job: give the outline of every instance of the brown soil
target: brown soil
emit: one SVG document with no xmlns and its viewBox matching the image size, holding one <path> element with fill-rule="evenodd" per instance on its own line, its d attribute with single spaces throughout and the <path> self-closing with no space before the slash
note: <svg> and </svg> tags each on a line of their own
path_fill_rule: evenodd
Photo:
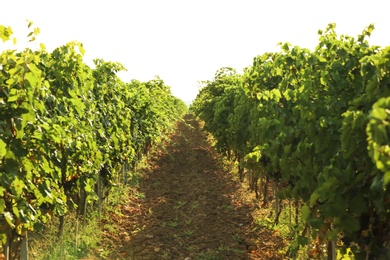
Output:
<svg viewBox="0 0 390 260">
<path fill-rule="evenodd" d="M 131 196 L 129 203 L 121 207 L 120 213 L 111 215 L 110 223 L 114 225 L 115 232 L 105 230 L 105 243 L 114 253 L 107 259 L 134 259 L 138 260 L 171 259 L 195 260 L 196 259 L 284 259 L 278 251 L 284 247 L 284 241 L 272 231 L 265 228 L 261 228 L 254 223 L 253 212 L 256 203 L 246 197 L 247 190 L 242 188 L 242 184 L 222 165 L 217 154 L 207 140 L 206 134 L 202 131 L 198 121 L 187 115 L 184 122 L 178 122 L 175 133 L 171 137 L 164 148 L 155 152 L 149 162 L 150 166 L 146 171 L 136 192 L 141 196 Z"/>
</svg>

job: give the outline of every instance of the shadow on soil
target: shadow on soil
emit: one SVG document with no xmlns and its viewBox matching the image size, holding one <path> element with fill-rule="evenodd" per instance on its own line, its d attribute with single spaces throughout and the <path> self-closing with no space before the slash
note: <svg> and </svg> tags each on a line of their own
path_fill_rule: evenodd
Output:
<svg viewBox="0 0 390 260">
<path fill-rule="evenodd" d="M 240 183 L 232 179 L 232 174 L 224 170 L 217 159 L 217 155 L 208 142 L 205 134 L 201 131 L 199 122 L 190 116 L 186 116 L 184 121 L 178 122 L 176 131 L 163 149 L 154 153 L 150 162 L 150 169 L 146 172 L 135 197 L 131 199 L 131 203 L 123 208 L 121 218 L 114 219 L 118 226 L 118 237 L 117 254 L 110 259 L 193 259 L 282 259 L 277 252 L 282 244 L 282 240 L 267 229 L 260 229 L 253 222 L 252 214 L 253 205 L 244 201 L 240 196 L 242 187 Z"/>
</svg>

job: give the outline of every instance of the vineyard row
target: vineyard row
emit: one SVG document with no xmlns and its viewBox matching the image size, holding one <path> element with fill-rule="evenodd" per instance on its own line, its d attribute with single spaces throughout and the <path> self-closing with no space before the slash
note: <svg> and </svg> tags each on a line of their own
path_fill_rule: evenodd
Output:
<svg viewBox="0 0 390 260">
<path fill-rule="evenodd" d="M 337 244 L 342 253 L 351 248 L 355 259 L 390 259 L 390 253 L 390 47 L 370 46 L 367 40 L 374 28 L 371 24 L 356 38 L 345 35 L 338 36 L 335 31 L 335 24 L 329 24 L 326 30 L 319 30 L 319 42 L 314 50 L 292 46 L 288 43 L 280 44 L 281 50 L 255 57 L 252 64 L 239 75 L 233 68 L 223 68 L 217 71 L 213 80 L 203 82 L 203 86 L 190 109 L 205 122 L 204 128 L 215 137 L 217 150 L 238 162 L 240 175 L 247 171 L 251 172 L 250 176 L 267 178 L 279 187 L 278 199 L 291 198 L 302 201 L 301 213 L 303 224 L 296 226 L 298 244 L 289 250 L 295 256 L 299 246 L 306 245 L 310 236 L 320 245 L 327 242 Z M 320 258 L 323 250 L 318 250 L 313 254 Z"/>
<path fill-rule="evenodd" d="M 71 42 L 48 53 L 43 43 L 37 51 L 27 48 L 23 51 L 7 50 L 0 53 L 0 240 L 6 257 L 18 257 L 18 245 L 27 232 L 39 229 L 54 216 L 59 216 L 61 221 L 69 209 L 75 209 L 83 216 L 87 203 L 101 202 L 117 178 L 123 165 L 134 167 L 140 159 L 171 127 L 173 122 L 185 112 L 186 106 L 182 101 L 171 94 L 169 87 L 158 77 L 147 82 L 133 80 L 127 84 L 120 80 L 117 73 L 125 69 L 121 64 L 98 59 L 94 60 L 95 68 L 91 68 L 83 62 L 84 49 L 81 43 Z M 12 28 L 0 25 L 0 38 L 5 42 L 12 38 Z M 40 29 L 34 28 L 28 36 L 30 41 L 34 40 Z M 31 28 L 31 21 L 27 27 Z"/>
</svg>

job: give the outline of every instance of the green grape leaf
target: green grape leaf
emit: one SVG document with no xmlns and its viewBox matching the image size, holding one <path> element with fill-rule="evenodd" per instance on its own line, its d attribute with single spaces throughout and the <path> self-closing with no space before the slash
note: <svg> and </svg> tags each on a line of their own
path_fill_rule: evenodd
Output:
<svg viewBox="0 0 390 260">
<path fill-rule="evenodd" d="M 3 198 L 0 198 L 0 212 L 4 212 L 6 207 L 5 202 Z M 1 193 L 1 196 L 3 196 L 3 190 Z"/>
<path fill-rule="evenodd" d="M 388 185 L 390 182 L 390 171 L 386 172 L 384 174 L 384 185 Z"/>
<path fill-rule="evenodd" d="M 0 140 L 0 159 L 6 155 L 7 151 L 6 147 L 7 147 L 6 143 L 1 139 Z"/>
<path fill-rule="evenodd" d="M 26 78 L 33 88 L 34 87 L 38 87 L 39 85 L 39 81 L 40 83 L 38 76 L 35 74 L 31 72 L 27 72 L 25 75 Z M 31 68 L 31 65 L 30 66 Z"/>
<path fill-rule="evenodd" d="M 310 206 L 304 205 L 301 210 L 302 215 L 302 219 L 305 221 L 307 221 L 309 218 L 311 214 L 311 211 L 309 207 Z"/>
</svg>

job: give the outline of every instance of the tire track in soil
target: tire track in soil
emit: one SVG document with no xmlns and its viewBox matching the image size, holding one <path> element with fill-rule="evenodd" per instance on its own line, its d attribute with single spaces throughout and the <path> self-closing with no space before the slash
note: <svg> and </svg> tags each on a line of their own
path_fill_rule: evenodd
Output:
<svg viewBox="0 0 390 260">
<path fill-rule="evenodd" d="M 178 122 L 175 133 L 171 137 L 164 150 L 155 152 L 149 162 L 150 166 L 140 183 L 138 192 L 145 195 L 144 198 L 131 197 L 130 203 L 122 208 L 121 216 L 112 214 L 111 220 L 116 226 L 116 234 L 106 235 L 105 240 L 117 251 L 108 259 L 133 259 L 137 260 L 172 259 L 194 260 L 203 259 L 282 259 L 278 252 L 283 246 L 283 240 L 268 229 L 257 229 L 252 217 L 253 203 L 247 202 L 239 197 L 242 192 L 242 185 L 237 181 L 233 180 L 232 174 L 223 169 L 217 159 L 217 155 L 208 142 L 205 134 L 201 130 L 198 121 L 188 115 L 183 122 Z"/>
</svg>

